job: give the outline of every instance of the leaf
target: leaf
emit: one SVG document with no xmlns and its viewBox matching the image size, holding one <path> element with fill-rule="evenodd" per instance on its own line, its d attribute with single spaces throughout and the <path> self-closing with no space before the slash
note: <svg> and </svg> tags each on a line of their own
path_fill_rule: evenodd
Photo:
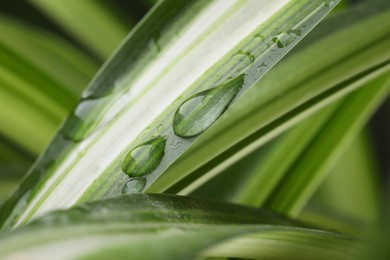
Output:
<svg viewBox="0 0 390 260">
<path fill-rule="evenodd" d="M 0 204 L 2 204 L 3 200 L 9 196 L 17 187 L 22 177 L 31 165 L 33 162 L 34 157 L 23 149 L 19 147 L 5 138 L 0 135 Z"/>
<path fill-rule="evenodd" d="M 309 44 L 283 61 L 266 75 L 261 81 L 235 104 L 235 108 L 230 110 L 212 127 L 158 179 L 148 188 L 148 192 L 162 192 L 179 193 L 183 195 L 189 193 L 265 143 L 315 111 L 329 103 L 362 86 L 377 75 L 387 73 L 389 68 L 379 69 L 383 64 L 386 68 L 390 57 L 388 50 L 389 27 L 380 25 L 388 21 L 389 4 L 374 6 L 374 11 L 362 21 L 356 21 L 348 26 L 341 29 L 335 27 L 336 21 L 332 21 L 333 27 L 338 29 L 333 33 L 327 33 L 326 20 L 323 24 L 325 37 L 316 41 L 309 36 Z M 341 16 L 338 22 L 342 25 L 348 16 Z M 374 67 L 382 62 L 386 62 L 375 69 Z M 359 8 L 359 13 L 368 10 Z M 362 34 L 362 32 L 370 33 L 370 35 Z"/>
<path fill-rule="evenodd" d="M 8 218 L 6 226 L 10 227 L 24 223 L 52 209 L 69 206 L 82 201 L 117 195 L 130 179 L 121 171 L 123 160 L 132 149 L 158 136 L 166 139 L 165 155 L 160 164 L 152 173 L 144 176 L 146 183 L 143 189 L 147 189 L 176 158 L 188 148 L 197 138 L 181 138 L 175 135 L 171 126 L 172 118 L 180 104 L 195 94 L 224 84 L 230 77 L 234 79 L 243 75 L 245 79 L 232 104 L 322 19 L 330 11 L 331 7 L 328 2 L 318 1 L 238 1 L 173 1 L 169 0 L 158 3 L 139 25 L 130 34 L 125 42 L 106 64 L 83 94 L 83 98 L 39 162 L 37 162 L 22 186 L 5 206 L 1 219 L 3 223 Z M 258 71 L 259 66 L 266 66 L 265 71 Z M 146 152 L 141 154 L 146 160 L 149 154 Z"/>
<path fill-rule="evenodd" d="M 4 33 L 0 34 L 0 82 L 1 86 L 0 91 L 0 133 L 31 153 L 37 156 L 48 142 L 63 118 L 77 101 L 78 96 L 91 75 L 96 71 L 96 65 L 81 52 L 59 38 L 45 31 L 23 25 L 9 18 L 0 16 L 0 30 Z"/>
<path fill-rule="evenodd" d="M 190 259 L 200 254 L 212 256 L 228 256 L 279 259 L 288 255 L 293 259 L 307 259 L 333 257 L 337 259 L 352 259 L 357 253 L 353 246 L 357 241 L 352 237 L 333 232 L 309 228 L 295 222 L 266 211 L 253 209 L 231 204 L 201 200 L 193 198 L 167 195 L 153 195 L 135 194 L 87 204 L 64 211 L 55 212 L 41 218 L 26 226 L 0 236 L 0 254 L 1 258 L 30 257 L 41 258 L 52 254 L 61 259 L 105 259 L 109 258 L 164 259 Z M 297 244 L 301 245 L 299 251 L 293 249 Z M 220 245 L 223 240 L 228 243 Z"/>
<path fill-rule="evenodd" d="M 86 0 L 82 1 L 74 0 L 61 1 L 39 0 L 31 0 L 31 3 L 49 15 L 53 20 L 57 22 L 68 31 L 71 35 L 82 43 L 89 49 L 95 52 L 95 54 L 103 60 L 107 58 L 126 35 L 131 26 L 130 25 L 126 25 L 118 18 L 119 14 L 110 13 L 108 8 L 106 7 L 107 3 L 96 1 Z M 120 12 L 120 10 L 115 11 Z"/>
<path fill-rule="evenodd" d="M 300 160 L 294 164 L 265 203 L 265 206 L 282 213 L 286 215 L 296 215 L 326 175 L 329 170 L 354 138 L 359 133 L 366 122 L 380 104 L 390 92 L 390 72 L 367 84 L 365 87 L 349 96 L 332 117 L 315 137 L 302 155 Z"/>
<path fill-rule="evenodd" d="M 342 156 L 340 156 L 327 177 L 316 192 L 314 198 L 324 203 L 335 210 L 359 219 L 368 223 L 377 223 L 380 215 L 379 194 L 379 171 L 371 141 L 371 132 L 366 127 L 352 142 Z M 353 185 L 348 185 L 353 180 Z"/>
</svg>

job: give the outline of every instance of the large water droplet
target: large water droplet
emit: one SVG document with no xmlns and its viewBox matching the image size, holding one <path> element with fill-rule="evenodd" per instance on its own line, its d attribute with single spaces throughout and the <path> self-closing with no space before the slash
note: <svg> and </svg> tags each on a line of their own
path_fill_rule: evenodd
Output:
<svg viewBox="0 0 390 260">
<path fill-rule="evenodd" d="M 251 63 L 253 63 L 255 59 L 254 55 L 253 55 L 248 51 L 245 52 L 241 50 L 237 51 L 234 55 L 244 55 L 248 58 Z"/>
<path fill-rule="evenodd" d="M 214 88 L 193 95 L 182 103 L 177 110 L 174 116 L 173 125 L 174 133 L 181 137 L 192 137 L 201 133 L 214 123 L 215 120 L 222 115 L 241 88 L 244 82 L 244 75 L 242 74 L 227 82 Z"/>
<path fill-rule="evenodd" d="M 132 149 L 126 156 L 122 165 L 122 169 L 127 175 L 131 177 L 140 176 L 150 173 L 157 168 L 163 158 L 165 149 L 166 141 L 163 137 L 159 136 L 146 142 L 139 145 Z"/>
<path fill-rule="evenodd" d="M 101 117 L 100 109 L 105 106 L 110 102 L 110 97 L 104 97 L 106 98 L 89 99 L 85 99 L 80 102 L 75 109 L 71 115 L 69 115 L 64 125 L 61 130 L 61 133 L 64 138 L 71 141 L 78 142 L 86 138 L 95 128 L 95 126 L 99 123 L 100 115 Z"/>
<path fill-rule="evenodd" d="M 123 187 L 121 191 L 121 194 L 126 194 L 137 193 L 141 191 L 144 187 L 146 183 L 146 178 L 142 178 L 142 177 L 140 178 L 134 178 L 129 180 Z"/>
<path fill-rule="evenodd" d="M 301 31 L 299 30 L 290 30 L 286 32 L 284 32 L 274 36 L 272 39 L 272 41 L 276 43 L 279 48 L 283 48 L 288 46 L 295 41 L 298 37 L 302 35 Z"/>
</svg>

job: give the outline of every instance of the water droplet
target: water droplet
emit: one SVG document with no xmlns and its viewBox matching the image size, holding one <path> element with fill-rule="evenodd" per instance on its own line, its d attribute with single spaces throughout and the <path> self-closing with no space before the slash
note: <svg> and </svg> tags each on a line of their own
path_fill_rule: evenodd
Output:
<svg viewBox="0 0 390 260">
<path fill-rule="evenodd" d="M 274 36 L 272 39 L 272 41 L 276 43 L 279 48 L 283 48 L 288 46 L 295 41 L 298 37 L 302 35 L 301 31 L 299 30 L 290 30 L 286 32 L 284 32 Z"/>
<path fill-rule="evenodd" d="M 165 149 L 166 141 L 164 137 L 159 136 L 141 144 L 132 149 L 126 156 L 122 165 L 122 169 L 127 175 L 131 177 L 140 176 L 150 173 L 157 168 L 163 158 Z"/>
<path fill-rule="evenodd" d="M 84 99 L 80 101 L 80 102 L 74 110 L 68 117 L 60 132 L 65 139 L 77 142 L 81 141 L 87 137 L 95 128 L 95 126 L 99 123 L 101 115 L 101 109 L 107 105 L 111 101 L 111 97 L 103 97 L 105 98 L 89 99 Z"/>
<path fill-rule="evenodd" d="M 254 37 L 260 39 L 260 41 L 263 41 L 264 40 L 264 36 L 262 34 L 258 33 L 254 35 Z"/>
<path fill-rule="evenodd" d="M 141 191 L 144 187 L 146 183 L 146 178 L 132 178 L 134 179 L 130 179 L 123 187 L 121 191 L 121 194 L 126 194 L 137 193 Z"/>
<path fill-rule="evenodd" d="M 265 65 L 267 64 L 263 63 L 261 65 L 256 68 L 258 69 L 256 69 L 258 73 L 259 73 L 265 70 L 267 66 Z"/>
<path fill-rule="evenodd" d="M 180 141 L 176 143 L 171 143 L 170 146 L 173 151 L 175 149 L 182 144 Z"/>
<path fill-rule="evenodd" d="M 324 6 L 328 8 L 332 8 L 335 4 L 335 1 L 333 0 L 325 0 L 324 2 Z"/>
<path fill-rule="evenodd" d="M 164 125 L 163 124 L 159 124 L 158 129 L 158 133 L 161 133 L 164 129 Z"/>
<path fill-rule="evenodd" d="M 196 94 L 190 97 L 181 104 L 174 115 L 173 125 L 174 133 L 181 137 L 192 137 L 201 133 L 214 123 L 215 120 L 222 115 L 241 88 L 244 82 L 244 75 L 242 74 L 216 87 Z"/>
<path fill-rule="evenodd" d="M 248 58 L 251 63 L 253 63 L 255 59 L 254 55 L 253 55 L 248 51 L 245 52 L 241 50 L 237 51 L 234 55 L 244 55 Z"/>
<path fill-rule="evenodd" d="M 138 135 L 137 139 L 142 139 L 142 137 L 146 134 L 147 134 L 148 131 L 149 133 L 150 127 L 149 126 L 147 127 Z"/>
</svg>

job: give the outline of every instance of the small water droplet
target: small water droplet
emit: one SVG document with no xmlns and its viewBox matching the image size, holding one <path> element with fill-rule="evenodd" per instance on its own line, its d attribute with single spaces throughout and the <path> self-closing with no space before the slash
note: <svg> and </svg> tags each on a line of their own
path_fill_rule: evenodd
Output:
<svg viewBox="0 0 390 260">
<path fill-rule="evenodd" d="M 301 31 L 299 30 L 290 30 L 286 32 L 284 32 L 274 36 L 272 39 L 272 41 L 276 43 L 279 48 L 283 48 L 288 46 L 295 41 L 298 37 L 302 35 Z"/>
<path fill-rule="evenodd" d="M 164 125 L 163 124 L 159 124 L 158 129 L 158 133 L 161 133 L 164 129 Z"/>
<path fill-rule="evenodd" d="M 137 193 L 141 191 L 144 187 L 146 183 L 146 178 L 132 178 L 134 179 L 130 179 L 123 187 L 121 191 L 121 194 L 128 194 Z"/>
<path fill-rule="evenodd" d="M 176 143 L 171 143 L 170 146 L 173 151 L 175 149 L 182 144 L 180 141 Z"/>
<path fill-rule="evenodd" d="M 265 65 L 267 64 L 263 63 L 261 65 L 256 68 L 258 69 L 256 69 L 258 73 L 259 73 L 265 70 L 267 66 Z"/>
<path fill-rule="evenodd" d="M 99 123 L 101 115 L 100 109 L 105 106 L 111 101 L 111 97 L 102 97 L 104 98 L 88 99 L 82 99 L 72 113 L 68 117 L 60 132 L 64 138 L 71 141 L 78 142 L 83 140 L 94 130 L 96 125 Z"/>
<path fill-rule="evenodd" d="M 258 33 L 254 35 L 254 38 L 258 38 L 261 42 L 262 41 L 264 40 L 264 36 L 262 34 Z"/>
<path fill-rule="evenodd" d="M 234 55 L 244 55 L 248 58 L 251 63 L 253 63 L 255 59 L 254 55 L 253 55 L 248 51 L 245 52 L 241 50 L 237 51 Z"/>
<path fill-rule="evenodd" d="M 333 0 L 325 0 L 324 2 L 324 6 L 328 8 L 332 8 L 335 4 L 335 1 Z"/>
<path fill-rule="evenodd" d="M 141 139 L 146 133 L 147 135 L 147 133 L 150 129 L 149 125 L 148 127 L 147 127 L 138 135 L 137 139 Z"/>
<path fill-rule="evenodd" d="M 137 146 L 128 152 L 126 156 L 122 165 L 122 169 L 128 176 L 132 177 L 145 175 L 150 173 L 157 168 L 163 158 L 165 149 L 166 141 L 164 137 L 159 136 Z"/>
<path fill-rule="evenodd" d="M 192 137 L 201 133 L 214 123 L 215 120 L 222 115 L 244 84 L 244 75 L 242 74 L 231 80 L 211 89 L 197 93 L 190 97 L 181 104 L 174 115 L 173 125 L 174 133 L 181 137 Z"/>
</svg>

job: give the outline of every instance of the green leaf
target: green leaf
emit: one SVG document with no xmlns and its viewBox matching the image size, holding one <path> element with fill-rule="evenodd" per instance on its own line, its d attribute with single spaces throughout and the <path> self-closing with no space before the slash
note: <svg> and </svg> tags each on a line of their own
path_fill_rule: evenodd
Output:
<svg viewBox="0 0 390 260">
<path fill-rule="evenodd" d="M 345 150 L 353 139 L 355 138 L 375 110 L 390 92 L 390 74 L 388 73 L 368 83 L 368 84 L 363 88 L 347 97 L 346 101 L 340 106 L 336 112 L 311 142 L 304 153 L 300 156 L 300 160 L 293 165 L 266 202 L 265 206 L 287 215 L 294 215 L 298 214 L 300 210 L 321 182 L 335 162 Z"/>
<path fill-rule="evenodd" d="M 369 129 L 364 129 L 349 146 L 343 155 L 342 154 L 324 181 L 321 186 L 317 191 L 314 198 L 334 210 L 369 223 L 378 223 L 380 217 L 379 192 L 379 171 L 373 149 Z M 354 185 L 349 185 L 352 180 Z"/>
<path fill-rule="evenodd" d="M 235 202 L 257 207 L 263 204 L 269 195 L 275 191 L 277 185 L 285 175 L 287 175 L 291 166 L 297 161 L 301 160 L 301 154 L 312 141 L 313 137 L 317 135 L 318 133 L 341 103 L 337 102 L 315 113 L 306 119 L 280 139 L 266 155 L 262 162 L 260 162 L 251 174 L 241 186 L 241 188 L 232 199 Z"/>
<path fill-rule="evenodd" d="M 66 259 L 105 259 L 109 258 L 162 259 L 191 259 L 200 254 L 208 256 L 226 256 L 275 259 L 290 256 L 289 259 L 325 259 L 329 257 L 337 259 L 352 259 L 358 252 L 353 247 L 357 242 L 354 238 L 334 232 L 313 229 L 266 211 L 253 209 L 231 204 L 201 200 L 193 198 L 167 195 L 151 195 L 137 194 L 91 203 L 63 211 L 55 212 L 41 218 L 26 226 L 0 236 L 0 257 L 5 258 L 22 257 L 29 258 L 33 257 L 40 258 L 50 255 Z M 294 248 L 299 244 L 300 250 Z"/>
<path fill-rule="evenodd" d="M 2 204 L 2 201 L 6 198 L 16 189 L 22 177 L 33 163 L 34 157 L 23 149 L 19 147 L 6 138 L 5 138 L 0 135 L 0 204 Z"/>
<path fill-rule="evenodd" d="M 117 195 L 130 179 L 121 171 L 124 158 L 137 146 L 157 137 L 165 138 L 166 142 L 165 155 L 157 168 L 151 173 L 144 176 L 146 182 L 144 191 L 198 138 L 182 138 L 175 135 L 171 126 L 173 117 L 179 106 L 193 95 L 222 85 L 228 80 L 244 76 L 243 85 L 235 96 L 232 104 L 319 22 L 331 9 L 330 3 L 317 0 L 289 1 L 281 0 L 269 2 L 265 1 L 176 1 L 170 0 L 158 3 L 153 9 L 130 34 L 126 40 L 93 80 L 88 88 L 83 94 L 83 98 L 51 145 L 32 170 L 22 186 L 11 200 L 6 204 L 1 217 L 8 227 L 25 223 L 49 210 L 70 206 L 78 202 Z M 137 160 L 148 160 L 149 153 L 144 151 Z M 243 131 L 248 135 L 250 131 Z"/>
<path fill-rule="evenodd" d="M 47 32 L 26 26 L 6 17 L 0 17 L 0 30 L 4 33 L 0 34 L 0 82 L 1 86 L 0 91 L 0 133 L 36 156 L 49 141 L 61 121 L 75 103 L 78 96 L 90 77 L 96 70 L 96 65 L 79 51 L 61 39 Z"/>
<path fill-rule="evenodd" d="M 333 30 L 329 33 L 329 27 L 326 20 L 320 29 L 324 29 L 319 40 L 312 39 L 308 36 L 308 43 L 302 42 L 304 47 L 281 62 L 241 99 L 235 104 L 235 108 L 230 110 L 212 127 L 158 179 L 147 191 L 158 192 L 166 191 L 186 195 L 227 168 L 307 116 L 329 103 L 360 87 L 378 75 L 388 73 L 388 63 L 390 56 L 388 45 L 389 26 L 381 26 L 388 23 L 389 2 L 375 6 L 368 5 L 375 10 L 369 12 L 359 6 L 358 10 L 351 13 L 355 16 L 367 12 L 372 15 L 360 15 L 365 18 L 361 21 L 355 19 L 351 24 L 348 15 L 343 15 L 330 20 Z M 339 29 L 336 24 L 349 24 Z M 375 69 L 381 62 L 386 62 Z M 384 65 L 383 70 L 379 69 Z"/>
<path fill-rule="evenodd" d="M 125 24 L 117 17 L 120 15 L 113 15 L 106 6 L 108 4 L 101 1 L 85 0 L 81 1 L 75 0 L 60 1 L 42 0 L 31 0 L 32 3 L 46 13 L 63 27 L 73 36 L 85 45 L 89 49 L 95 52 L 103 60 L 107 58 L 126 35 L 131 26 Z"/>
</svg>

